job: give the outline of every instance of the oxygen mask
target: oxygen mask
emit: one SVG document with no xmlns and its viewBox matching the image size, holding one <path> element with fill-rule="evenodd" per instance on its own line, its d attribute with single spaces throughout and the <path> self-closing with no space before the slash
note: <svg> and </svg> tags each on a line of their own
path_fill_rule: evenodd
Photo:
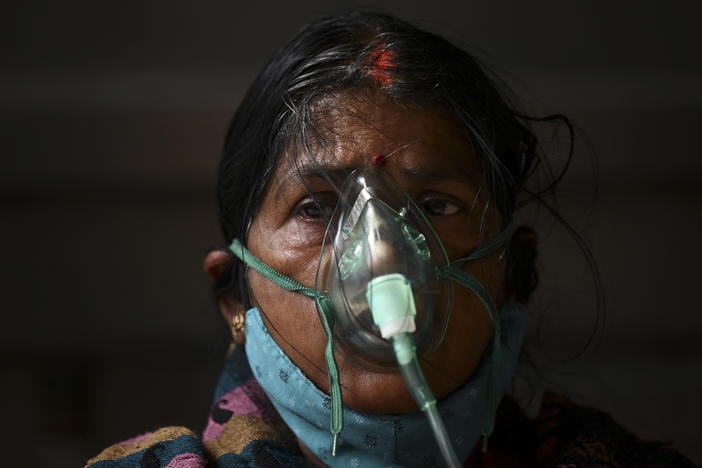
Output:
<svg viewBox="0 0 702 468">
<path fill-rule="evenodd" d="M 438 276 L 439 267 L 448 262 L 441 243 L 416 203 L 383 171 L 376 168 L 358 169 L 350 174 L 343 186 L 325 238 L 325 245 L 331 245 L 331 255 L 320 256 L 328 261 L 320 265 L 318 278 L 330 301 L 334 317 L 333 335 L 336 349 L 348 360 L 364 368 L 378 372 L 397 371 L 397 360 L 389 338 L 398 333 L 413 333 L 419 356 L 434 350 L 442 340 L 448 321 L 452 285 Z"/>
</svg>

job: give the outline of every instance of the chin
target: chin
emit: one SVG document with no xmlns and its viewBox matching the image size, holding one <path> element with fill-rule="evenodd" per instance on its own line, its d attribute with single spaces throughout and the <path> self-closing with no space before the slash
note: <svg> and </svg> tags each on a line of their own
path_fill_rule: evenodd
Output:
<svg viewBox="0 0 702 468">
<path fill-rule="evenodd" d="M 408 391 L 403 378 L 399 371 L 384 373 L 373 372 L 361 368 L 341 358 L 338 363 L 339 367 L 344 404 L 359 412 L 366 413 L 400 414 L 418 411 L 418 407 Z M 439 399 L 443 398 L 453 392 L 467 380 L 468 376 L 464 378 L 447 373 L 442 369 L 436 367 L 427 360 L 421 360 L 421 366 L 427 380 L 435 396 Z"/>
<path fill-rule="evenodd" d="M 399 371 L 390 373 L 378 373 L 365 370 L 346 362 L 343 364 L 339 363 L 342 389 L 342 396 L 345 404 L 355 410 L 364 413 L 375 413 L 392 414 L 412 412 L 418 410 L 417 406 L 411 396 Z"/>
</svg>

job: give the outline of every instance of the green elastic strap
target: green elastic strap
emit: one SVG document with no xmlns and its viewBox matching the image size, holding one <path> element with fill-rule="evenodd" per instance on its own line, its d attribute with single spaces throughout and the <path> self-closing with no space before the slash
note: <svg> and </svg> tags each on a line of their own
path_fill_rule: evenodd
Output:
<svg viewBox="0 0 702 468">
<path fill-rule="evenodd" d="M 328 339 L 325 351 L 325 357 L 330 383 L 330 390 L 332 403 L 331 418 L 331 426 L 330 430 L 334 438 L 332 451 L 335 456 L 338 435 L 343 428 L 343 418 L 342 399 L 338 368 L 333 351 L 333 336 L 332 332 L 334 319 L 329 298 L 320 291 L 316 289 L 306 287 L 290 277 L 279 272 L 266 264 L 251 253 L 238 239 L 234 239 L 230 245 L 231 252 L 249 266 L 278 286 L 290 291 L 298 292 L 314 299 L 326 334 Z"/>
<path fill-rule="evenodd" d="M 487 440 L 494 430 L 497 401 L 497 382 L 501 353 L 501 326 L 497 308 L 492 297 L 479 281 L 469 274 L 460 269 L 467 261 L 478 259 L 488 255 L 506 244 L 512 235 L 512 229 L 508 226 L 499 233 L 478 246 L 466 256 L 453 261 L 439 269 L 439 276 L 448 280 L 457 282 L 471 290 L 476 295 L 486 308 L 494 329 L 492 344 L 492 359 L 488 379 L 487 411 L 483 429 L 483 451 L 487 450 Z"/>
<path fill-rule="evenodd" d="M 253 255 L 247 248 L 242 245 L 238 239 L 234 239 L 230 245 L 230 249 L 234 255 L 262 275 L 280 287 L 290 291 L 299 292 L 309 297 L 315 298 L 320 294 L 315 290 L 304 286 L 295 280 L 283 274 L 272 268 Z"/>
<path fill-rule="evenodd" d="M 323 326 L 328 337 L 327 344 L 325 348 L 325 358 L 328 370 L 330 384 L 331 402 L 331 422 L 330 431 L 333 436 L 332 455 L 336 457 L 336 451 L 338 436 L 343 428 L 343 413 L 341 387 L 339 381 L 339 374 L 333 350 L 333 336 L 332 331 L 334 320 L 330 302 L 327 296 L 319 294 L 315 299 L 318 308 L 321 312 Z"/>
<path fill-rule="evenodd" d="M 463 266 L 466 262 L 484 257 L 505 245 L 511 237 L 513 233 L 513 229 L 509 226 L 500 232 L 479 245 L 467 255 L 458 259 L 452 261 L 449 265 L 459 268 Z"/>
<path fill-rule="evenodd" d="M 489 370 L 487 394 L 488 401 L 483 430 L 483 452 L 487 447 L 487 440 L 494 430 L 497 401 L 496 395 L 497 389 L 497 377 L 501 356 L 501 326 L 497 308 L 492 297 L 482 285 L 473 277 L 467 273 L 452 265 L 447 265 L 439 270 L 440 276 L 451 281 L 455 281 L 473 291 L 487 309 L 491 321 L 493 325 L 494 331 L 492 342 L 492 357 L 490 370 Z"/>
<path fill-rule="evenodd" d="M 512 226 L 508 225 L 500 232 L 479 245 L 467 255 L 451 262 L 439 268 L 439 276 L 451 281 L 451 310 L 453 306 L 453 281 L 457 282 L 474 292 L 486 308 L 494 328 L 492 356 L 492 360 L 488 378 L 488 396 L 487 410 L 482 434 L 483 438 L 482 452 L 487 450 L 487 440 L 494 430 L 497 401 L 496 394 L 497 374 L 501 357 L 501 327 L 497 308 L 492 297 L 476 279 L 467 273 L 460 269 L 466 262 L 487 256 L 505 245 L 511 237 L 513 232 Z M 447 256 L 445 249 L 433 227 L 421 209 L 409 194 L 405 194 L 408 200 L 413 204 L 438 240 L 446 260 Z M 444 332 L 448 326 L 448 320 Z"/>
</svg>

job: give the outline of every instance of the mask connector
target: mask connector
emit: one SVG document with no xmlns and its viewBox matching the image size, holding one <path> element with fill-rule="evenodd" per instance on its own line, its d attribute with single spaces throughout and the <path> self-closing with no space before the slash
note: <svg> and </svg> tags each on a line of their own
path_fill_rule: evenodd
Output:
<svg viewBox="0 0 702 468">
<path fill-rule="evenodd" d="M 415 325 L 416 309 L 413 297 L 411 285 L 404 275 L 396 273 L 379 276 L 375 278 L 369 283 L 366 294 L 366 298 L 370 307 L 375 325 L 379 328 L 382 338 L 387 340 L 400 333 L 413 333 L 416 329 Z"/>
</svg>

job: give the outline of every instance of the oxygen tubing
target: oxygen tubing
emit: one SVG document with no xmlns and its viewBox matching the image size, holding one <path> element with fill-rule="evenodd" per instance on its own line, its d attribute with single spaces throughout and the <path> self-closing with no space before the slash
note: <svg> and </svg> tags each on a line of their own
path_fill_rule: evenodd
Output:
<svg viewBox="0 0 702 468">
<path fill-rule="evenodd" d="M 376 277 L 369 283 L 366 293 L 375 324 L 379 327 L 382 337 L 390 341 L 406 386 L 421 411 L 427 415 L 431 429 L 436 439 L 443 457 L 450 468 L 457 468 L 462 466 L 457 458 L 442 420 L 436 408 L 436 399 L 432 393 L 422 373 L 417 359 L 415 342 L 412 333 L 415 329 L 414 319 L 416 314 L 414 299 L 409 281 L 401 274 L 396 273 Z"/>
<path fill-rule="evenodd" d="M 425 413 L 442 455 L 448 467 L 453 468 L 459 468 L 463 466 L 458 460 L 443 422 L 436 407 L 436 399 L 432 393 L 422 373 L 416 356 L 414 340 L 410 333 L 399 333 L 391 339 L 401 372 L 407 387 L 420 410 Z"/>
</svg>

